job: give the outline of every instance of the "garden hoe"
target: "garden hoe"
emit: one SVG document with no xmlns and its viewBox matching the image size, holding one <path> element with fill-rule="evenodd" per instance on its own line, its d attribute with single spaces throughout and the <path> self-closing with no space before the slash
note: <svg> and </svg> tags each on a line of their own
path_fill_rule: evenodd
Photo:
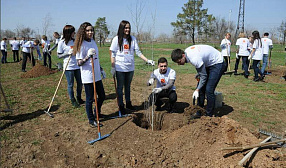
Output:
<svg viewBox="0 0 286 168">
<path fill-rule="evenodd" d="M 126 117 L 130 115 L 128 114 L 122 115 L 119 107 L 118 96 L 117 90 L 117 86 L 115 77 L 113 77 L 115 89 L 117 102 L 118 107 L 118 111 L 119 115 L 114 117 L 110 117 L 113 118 L 117 118 Z"/>
<path fill-rule="evenodd" d="M 45 113 L 49 115 L 49 116 L 53 118 L 54 116 L 49 112 L 55 97 L 59 87 L 64 74 L 66 69 L 68 65 L 72 55 L 69 55 L 69 57 L 66 65 L 61 76 L 56 89 L 51 101 L 47 110 L 48 111 L 44 111 Z"/>
<path fill-rule="evenodd" d="M 98 111 L 97 98 L 96 88 L 95 81 L 94 66 L 93 56 L 91 55 L 92 71 L 93 78 L 94 94 L 95 103 L 96 115 L 97 120 L 98 134 L 98 138 L 87 142 L 90 144 L 92 144 L 103 139 L 107 138 L 107 137 L 111 135 L 109 134 L 107 134 L 103 136 L 101 136 L 100 128 L 99 117 Z"/>
</svg>

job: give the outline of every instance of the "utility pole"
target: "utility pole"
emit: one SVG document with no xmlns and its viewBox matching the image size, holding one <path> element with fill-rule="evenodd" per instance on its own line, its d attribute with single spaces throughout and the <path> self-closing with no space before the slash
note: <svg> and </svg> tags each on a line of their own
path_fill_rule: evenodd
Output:
<svg viewBox="0 0 286 168">
<path fill-rule="evenodd" d="M 229 12 L 228 25 L 228 32 L 230 32 L 230 19 L 232 11 L 231 9 Z"/>
<path fill-rule="evenodd" d="M 237 37 L 240 32 L 244 32 L 244 15 L 245 11 L 244 13 L 245 9 L 245 0 L 240 0 L 239 12 L 238 19 L 237 27 L 235 35 L 235 38 L 237 38 Z"/>
</svg>

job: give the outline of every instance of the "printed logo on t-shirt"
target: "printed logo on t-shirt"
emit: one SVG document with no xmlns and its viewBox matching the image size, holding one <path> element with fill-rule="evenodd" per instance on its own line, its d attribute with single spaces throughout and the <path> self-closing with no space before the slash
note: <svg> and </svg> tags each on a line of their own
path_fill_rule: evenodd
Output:
<svg viewBox="0 0 286 168">
<path fill-rule="evenodd" d="M 124 49 L 129 49 L 129 45 L 128 44 L 124 44 Z"/>
<path fill-rule="evenodd" d="M 243 40 L 243 44 L 244 43 L 247 41 Z"/>
<path fill-rule="evenodd" d="M 195 49 L 194 45 L 192 48 L 191 46 L 191 49 Z"/>
<path fill-rule="evenodd" d="M 159 81 L 161 81 L 162 85 L 166 83 L 164 82 L 166 82 L 164 78 L 163 78 Z"/>
<path fill-rule="evenodd" d="M 263 40 L 266 41 L 266 39 Z"/>
</svg>

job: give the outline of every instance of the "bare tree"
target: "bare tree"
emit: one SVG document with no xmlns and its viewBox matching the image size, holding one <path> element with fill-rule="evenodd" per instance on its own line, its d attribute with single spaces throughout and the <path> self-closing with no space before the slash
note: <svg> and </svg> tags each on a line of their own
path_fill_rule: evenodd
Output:
<svg viewBox="0 0 286 168">
<path fill-rule="evenodd" d="M 29 39 L 34 35 L 35 31 L 29 27 L 25 27 L 24 25 L 18 25 L 16 29 L 16 32 L 17 36 L 27 37 Z"/>
<path fill-rule="evenodd" d="M 12 38 L 16 36 L 16 33 L 8 29 L 4 30 L 1 30 L 1 37 Z"/>
<path fill-rule="evenodd" d="M 286 21 L 282 21 L 282 22 L 279 28 L 278 27 L 278 32 L 279 30 L 280 36 L 281 38 L 278 39 L 282 39 L 282 44 L 285 45 L 286 35 Z"/>
<path fill-rule="evenodd" d="M 141 35 L 140 35 L 142 31 L 145 20 L 145 17 L 141 16 L 143 15 L 143 13 L 146 3 L 146 1 L 140 0 L 136 0 L 135 8 L 135 12 L 132 8 L 132 5 L 129 9 L 132 17 L 132 22 L 135 27 L 136 35 L 138 41 L 142 40 L 141 39 Z"/>
<path fill-rule="evenodd" d="M 50 33 L 50 28 L 54 26 L 52 22 L 52 19 L 49 13 L 47 14 L 46 15 L 43 19 L 42 25 L 43 29 L 43 35 L 46 35 Z"/>
</svg>

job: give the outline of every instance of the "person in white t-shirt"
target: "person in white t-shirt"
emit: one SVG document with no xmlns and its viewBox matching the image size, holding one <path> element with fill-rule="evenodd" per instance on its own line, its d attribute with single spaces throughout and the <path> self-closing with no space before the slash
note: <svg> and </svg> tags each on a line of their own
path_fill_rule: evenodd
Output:
<svg viewBox="0 0 286 168">
<path fill-rule="evenodd" d="M 122 20 L 119 25 L 117 35 L 113 39 L 110 47 L 111 61 L 112 66 L 111 73 L 114 77 L 116 76 L 117 81 L 118 105 L 121 113 L 123 114 L 125 113 L 125 109 L 123 101 L 123 85 L 124 87 L 125 96 L 126 104 L 126 108 L 131 110 L 135 110 L 131 103 L 130 92 L 130 87 L 134 72 L 134 51 L 142 59 L 148 63 L 154 66 L 154 60 L 149 60 L 142 54 L 140 50 L 136 39 L 134 36 L 130 35 L 131 31 L 131 26 L 129 22 L 125 20 Z"/>
<path fill-rule="evenodd" d="M 94 98 L 94 92 L 93 79 L 92 64 L 91 59 L 93 59 L 94 65 L 95 83 L 96 87 L 97 99 L 97 106 L 99 117 L 104 117 L 101 113 L 101 107 L 105 99 L 105 93 L 102 81 L 101 75 L 102 73 L 104 77 L 105 72 L 103 70 L 100 65 L 98 48 L 94 39 L 94 28 L 89 22 L 85 22 L 80 25 L 77 33 L 73 49 L 74 54 L 76 53 L 77 64 L 80 66 L 82 82 L 84 85 L 86 97 L 86 111 L 90 126 L 93 127 L 97 127 L 96 116 L 96 110 L 93 114 L 92 105 Z"/>
<path fill-rule="evenodd" d="M 263 47 L 263 62 L 261 70 L 261 73 L 265 74 L 264 73 L 268 63 L 268 57 L 269 49 L 271 53 L 272 48 L 273 50 L 273 45 L 272 40 L 268 38 L 269 34 L 270 33 L 265 32 L 267 33 L 264 33 L 264 37 L 262 38 L 261 39 Z"/>
<path fill-rule="evenodd" d="M 50 54 L 58 45 L 58 44 L 62 37 L 60 36 L 58 32 L 54 32 L 53 35 L 55 39 L 55 42 L 52 48 L 49 49 Z"/>
<path fill-rule="evenodd" d="M 11 43 L 11 46 L 13 54 L 13 59 L 15 63 L 16 61 L 19 62 L 19 52 L 20 44 L 17 40 L 15 36 L 14 39 Z"/>
<path fill-rule="evenodd" d="M 161 57 L 158 61 L 158 69 L 155 70 L 151 73 L 150 78 L 147 85 L 149 86 L 156 82 L 156 89 L 155 87 L 149 97 L 149 104 L 152 104 L 154 97 L 154 101 L 156 106 L 156 111 L 161 111 L 163 103 L 161 99 L 165 97 L 169 98 L 169 107 L 168 112 L 172 113 L 175 112 L 174 106 L 176 101 L 177 101 L 177 95 L 176 93 L 174 84 L 176 79 L 176 71 L 168 67 L 168 63 L 166 58 L 165 57 Z"/>
<path fill-rule="evenodd" d="M 253 61 L 252 67 L 254 70 L 254 72 L 255 76 L 253 80 L 256 82 L 257 82 L 264 79 L 264 74 L 262 74 L 260 68 L 259 70 L 258 64 L 263 58 L 263 47 L 261 39 L 258 31 L 253 31 L 252 33 L 254 41 L 253 45 L 253 49 L 248 58 L 249 60 L 252 59 Z M 258 77 L 258 74 L 260 74 L 260 77 Z"/>
<path fill-rule="evenodd" d="M 221 49 L 221 53 L 224 59 L 225 68 L 224 72 L 226 72 L 230 62 L 230 55 L 231 47 L 230 49 L 231 44 L 230 37 L 231 39 L 231 35 L 230 33 L 226 33 L 225 37 L 221 42 L 221 46 L 220 44 Z"/>
<path fill-rule="evenodd" d="M 236 76 L 237 72 L 239 63 L 241 56 L 242 58 L 243 63 L 244 77 L 248 79 L 249 73 L 248 71 L 249 63 L 248 57 L 250 53 L 249 51 L 250 43 L 248 39 L 246 38 L 244 33 L 242 32 L 241 32 L 238 37 L 239 37 L 236 42 L 237 47 L 236 54 L 236 58 L 235 71 L 234 73 Z"/>
<path fill-rule="evenodd" d="M 7 63 L 7 45 L 6 44 L 7 38 L 3 38 L 1 42 L 1 50 L 2 56 L 1 60 L 2 64 Z"/>
<path fill-rule="evenodd" d="M 215 100 L 215 96 L 214 92 L 217 85 L 224 71 L 225 65 L 223 62 L 223 57 L 221 53 L 217 50 L 211 46 L 207 45 L 194 45 L 189 47 L 184 51 L 180 49 L 176 49 L 172 51 L 171 58 L 175 62 L 179 65 L 183 65 L 186 63 L 191 63 L 196 69 L 200 77 L 200 80 L 194 92 L 192 98 L 198 100 L 199 107 L 204 107 L 205 94 L 207 98 L 206 116 L 214 116 Z M 202 115 L 199 110 L 192 118 L 198 118 Z"/>
<path fill-rule="evenodd" d="M 42 38 L 41 42 L 42 44 L 43 60 L 44 58 L 43 62 L 44 66 L 47 66 L 50 70 L 51 68 L 52 62 L 51 57 L 51 53 L 49 52 L 50 46 L 50 41 L 48 40 L 46 35 L 43 35 Z M 37 58 L 40 60 L 41 60 L 41 58 Z M 48 58 L 48 62 L 47 64 L 47 60 Z"/>
<path fill-rule="evenodd" d="M 79 104 L 83 104 L 84 102 L 81 97 L 82 89 L 82 85 L 80 68 L 77 64 L 76 56 L 74 55 L 73 54 L 73 48 L 74 42 L 75 28 L 71 25 L 66 25 L 63 29 L 63 38 L 58 43 L 57 54 L 59 58 L 63 58 L 63 63 L 64 61 L 63 67 L 65 68 L 66 66 L 65 74 L 67 81 L 67 88 L 69 96 L 71 102 L 74 107 L 79 107 Z M 77 86 L 76 91 L 76 99 L 75 99 L 73 87 L 74 85 L 74 79 L 76 79 Z"/>
<path fill-rule="evenodd" d="M 20 46 L 23 51 L 23 47 L 22 47 L 27 41 L 25 37 L 22 37 L 22 40 L 20 42 Z M 20 57 L 20 61 L 21 60 L 23 59 L 23 55 L 24 55 L 22 50 L 22 57 Z"/>
<path fill-rule="evenodd" d="M 33 49 L 36 49 L 37 51 L 38 56 L 39 58 L 41 54 L 40 52 L 39 45 L 40 41 L 36 39 L 37 40 L 32 41 L 28 41 L 24 44 L 22 46 L 23 57 L 22 66 L 22 72 L 26 72 L 26 70 L 27 56 L 32 62 L 32 66 L 35 66 L 35 60 L 33 56 Z"/>
</svg>

